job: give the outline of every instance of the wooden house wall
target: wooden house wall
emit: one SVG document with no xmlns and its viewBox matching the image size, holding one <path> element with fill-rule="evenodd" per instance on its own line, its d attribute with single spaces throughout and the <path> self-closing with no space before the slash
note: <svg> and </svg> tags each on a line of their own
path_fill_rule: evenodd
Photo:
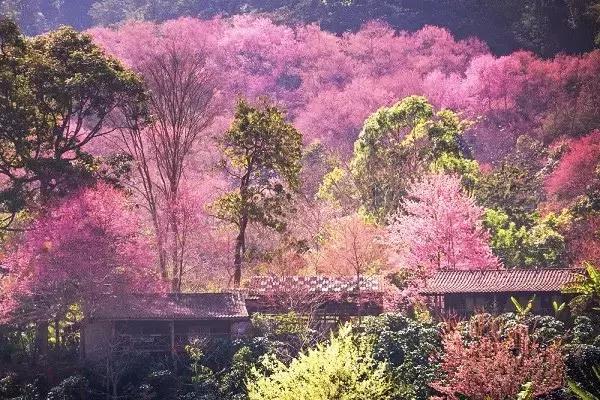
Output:
<svg viewBox="0 0 600 400">
<path fill-rule="evenodd" d="M 383 301 L 382 296 L 378 296 L 373 299 L 359 303 L 351 300 L 330 300 L 324 301 L 320 304 L 304 307 L 307 309 L 293 309 L 288 306 L 285 301 L 279 301 L 271 299 L 253 298 L 246 299 L 246 305 L 249 313 L 281 314 L 293 311 L 300 313 L 310 313 L 324 317 L 330 316 L 341 317 L 363 316 L 372 315 L 380 315 L 383 311 Z"/>
<path fill-rule="evenodd" d="M 568 300 L 568 298 L 560 293 L 556 292 L 523 292 L 515 293 L 506 292 L 502 293 L 458 293 L 448 294 L 441 296 L 441 305 L 438 298 L 438 309 L 442 309 L 447 314 L 470 315 L 480 312 L 486 312 L 497 314 L 515 311 L 515 307 L 510 297 L 515 297 L 522 306 L 526 306 L 535 295 L 532 312 L 541 315 L 552 315 L 554 312 L 552 304 L 555 300 L 559 304 Z"/>
<path fill-rule="evenodd" d="M 197 320 L 183 320 L 179 321 L 159 320 L 120 320 L 118 321 L 91 321 L 85 324 L 83 333 L 84 339 L 83 357 L 90 360 L 105 358 L 109 352 L 123 353 L 134 352 L 161 353 L 182 352 L 187 344 L 192 340 L 199 339 L 227 338 L 242 335 L 246 331 L 247 321 L 227 320 L 213 320 L 209 321 Z"/>
</svg>

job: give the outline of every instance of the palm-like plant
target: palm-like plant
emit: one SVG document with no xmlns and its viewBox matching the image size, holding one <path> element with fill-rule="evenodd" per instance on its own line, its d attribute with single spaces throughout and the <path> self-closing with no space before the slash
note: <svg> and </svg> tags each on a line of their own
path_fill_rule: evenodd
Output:
<svg viewBox="0 0 600 400">
<path fill-rule="evenodd" d="M 570 379 L 566 381 L 571 392 L 577 396 L 581 400 L 600 400 L 600 398 L 596 395 L 600 394 L 597 392 L 600 391 L 600 366 L 593 366 L 592 369 L 598 383 L 593 384 L 594 388 L 597 390 L 595 394 L 585 389 L 574 381 Z"/>
<path fill-rule="evenodd" d="M 563 290 L 564 293 L 572 294 L 576 295 L 569 304 L 572 309 L 576 311 L 582 311 L 591 309 L 596 311 L 600 310 L 600 269 L 591 263 L 584 262 L 585 272 L 577 276 L 573 283 L 567 285 Z"/>
<path fill-rule="evenodd" d="M 536 295 L 533 295 L 528 301 L 526 305 L 525 306 L 520 303 L 516 297 L 515 299 L 512 295 L 510 299 L 514 306 L 517 314 L 521 317 L 525 317 L 526 316 L 532 311 Z"/>
<path fill-rule="evenodd" d="M 554 312 L 556 318 L 558 318 L 564 310 L 565 309 L 566 303 L 564 302 L 558 303 L 560 302 L 554 301 L 553 300 L 552 305 Z"/>
</svg>

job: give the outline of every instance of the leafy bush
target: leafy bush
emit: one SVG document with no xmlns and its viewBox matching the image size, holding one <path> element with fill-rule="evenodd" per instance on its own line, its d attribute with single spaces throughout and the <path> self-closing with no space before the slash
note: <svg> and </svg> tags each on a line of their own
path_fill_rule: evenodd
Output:
<svg viewBox="0 0 600 400">
<path fill-rule="evenodd" d="M 49 392 L 47 396 L 47 400 L 86 400 L 88 391 L 88 381 L 84 377 L 77 375 L 66 378 L 57 386 L 53 387 Z"/>
<path fill-rule="evenodd" d="M 19 393 L 19 388 L 18 384 L 16 380 L 16 375 L 10 374 L 0 379 L 0 399 L 7 399 L 17 397 Z"/>
<path fill-rule="evenodd" d="M 160 370 L 151 372 L 146 379 L 146 381 L 140 388 L 143 395 L 143 400 L 177 400 L 177 391 L 179 382 L 177 376 L 168 370 Z"/>
<path fill-rule="evenodd" d="M 592 365 L 590 369 L 595 377 L 596 381 L 591 385 L 593 388 L 593 392 L 589 391 L 585 389 L 579 384 L 572 380 L 568 380 L 568 386 L 571 391 L 576 394 L 579 399 L 584 400 L 599 400 L 600 398 L 595 395 L 600 395 L 600 366 L 596 365 Z"/>
<path fill-rule="evenodd" d="M 575 344 L 590 344 L 593 340 L 594 330 L 594 326 L 591 319 L 586 316 L 577 316 L 574 321 L 572 332 L 572 342 Z"/>
<path fill-rule="evenodd" d="M 234 354 L 231 365 L 227 373 L 225 373 L 220 381 L 219 388 L 223 399 L 240 400 L 245 400 L 247 397 L 245 383 L 251 373 L 252 369 L 256 364 L 258 360 L 255 354 L 249 346 L 243 346 Z"/>
<path fill-rule="evenodd" d="M 246 381 L 252 370 L 259 362 L 260 357 L 267 353 L 279 354 L 278 349 L 282 343 L 270 340 L 264 337 L 254 337 L 249 339 L 230 341 L 226 340 L 216 341 L 196 341 L 186 347 L 189 359 L 190 375 L 191 385 L 187 385 L 189 391 L 179 396 L 183 399 L 194 400 L 200 399 L 207 400 L 243 400 L 247 399 Z"/>
<path fill-rule="evenodd" d="M 575 282 L 569 285 L 564 291 L 576 295 L 570 302 L 570 306 L 574 311 L 582 313 L 589 311 L 598 311 L 600 308 L 600 268 L 590 263 L 584 263 L 585 272 L 579 275 Z"/>
<path fill-rule="evenodd" d="M 274 342 L 279 342 L 286 345 L 292 353 L 296 353 L 305 347 L 310 344 L 314 344 L 312 339 L 318 336 L 316 331 L 311 328 L 309 319 L 292 311 L 288 313 L 276 315 L 255 314 L 252 318 L 252 325 L 257 335 L 268 339 Z M 294 357 L 297 354 L 289 354 Z"/>
<path fill-rule="evenodd" d="M 364 322 L 364 333 L 373 339 L 373 352 L 375 359 L 386 362 L 390 366 L 398 397 L 404 399 L 426 399 L 432 394 L 428 384 L 441 377 L 441 371 L 436 359 L 442 350 L 441 333 L 439 327 L 431 323 L 426 323 L 410 319 L 398 314 L 387 314 L 380 316 L 367 318 Z"/>
<path fill-rule="evenodd" d="M 565 356 L 564 358 L 566 369 L 567 378 L 574 383 L 583 389 L 592 393 L 600 394 L 600 382 L 591 367 L 600 365 L 600 347 L 587 344 L 574 344 L 565 346 Z"/>
<path fill-rule="evenodd" d="M 564 323 L 554 317 L 541 315 L 531 314 L 521 315 L 514 313 L 504 313 L 497 317 L 487 314 L 483 314 L 473 317 L 473 321 L 482 318 L 490 320 L 496 318 L 500 331 L 501 335 L 508 335 L 512 329 L 520 325 L 526 326 L 534 341 L 543 345 L 548 345 L 556 341 L 560 341 L 564 339 L 566 332 Z"/>
<path fill-rule="evenodd" d="M 352 334 L 350 326 L 344 326 L 336 336 L 332 336 L 329 344 L 319 344 L 301 355 L 287 366 L 272 356 L 264 358 L 262 366 L 270 372 L 254 371 L 254 378 L 248 382 L 249 400 L 295 400 L 300 399 L 323 400 L 356 400 L 369 399 L 378 400 L 391 399 L 393 390 L 392 376 L 386 364 L 373 358 L 373 344 L 365 337 L 357 336 Z"/>
</svg>

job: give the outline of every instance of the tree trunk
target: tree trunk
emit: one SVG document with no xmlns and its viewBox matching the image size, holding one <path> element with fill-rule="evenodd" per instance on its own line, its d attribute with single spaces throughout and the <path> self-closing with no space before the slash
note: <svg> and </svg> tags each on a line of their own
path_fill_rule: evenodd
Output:
<svg viewBox="0 0 600 400">
<path fill-rule="evenodd" d="M 181 278 L 179 272 L 180 261 L 179 252 L 179 234 L 177 220 L 176 216 L 173 210 L 171 210 L 170 221 L 172 237 L 171 262 L 172 260 L 172 285 L 171 289 L 174 294 L 180 292 L 181 284 L 180 280 Z"/>
<path fill-rule="evenodd" d="M 55 341 L 56 351 L 58 352 L 60 349 L 60 322 L 58 317 L 57 317 L 54 322 L 54 329 Z"/>
<path fill-rule="evenodd" d="M 167 262 L 167 256 L 164 244 L 163 234 L 160 227 L 157 216 L 153 210 L 152 214 L 153 226 L 155 231 L 158 250 L 158 258 L 160 271 L 162 280 L 165 281 L 168 279 Z"/>
<path fill-rule="evenodd" d="M 45 359 L 48 354 L 48 334 L 49 320 L 37 320 L 35 330 L 35 351 L 37 359 Z M 40 202 L 42 206 L 47 206 L 51 198 L 51 180 L 43 170 L 40 174 Z M 46 313 L 42 312 L 43 316 Z"/>
<path fill-rule="evenodd" d="M 35 329 L 35 343 L 36 359 L 43 359 L 47 356 L 48 352 L 48 321 L 37 321 Z"/>
<path fill-rule="evenodd" d="M 240 220 L 240 227 L 238 235 L 236 239 L 235 251 L 234 260 L 234 287 L 239 288 L 241 282 L 242 264 L 245 251 L 245 231 L 247 226 L 248 220 L 247 216 L 244 214 Z"/>
</svg>

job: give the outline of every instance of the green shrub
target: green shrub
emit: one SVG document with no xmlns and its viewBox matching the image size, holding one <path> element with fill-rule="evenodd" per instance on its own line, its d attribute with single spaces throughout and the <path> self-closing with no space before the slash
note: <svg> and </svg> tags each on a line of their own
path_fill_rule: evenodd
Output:
<svg viewBox="0 0 600 400">
<path fill-rule="evenodd" d="M 404 399 L 427 399 L 432 394 L 428 384 L 440 378 L 440 368 L 435 358 L 442 350 L 440 329 L 436 325 L 407 318 L 397 314 L 386 314 L 381 316 L 366 318 L 363 325 L 364 334 L 372 338 L 374 355 L 375 359 L 388 363 L 391 369 L 397 397 Z"/>
<path fill-rule="evenodd" d="M 594 339 L 594 327 L 592 321 L 589 317 L 585 316 L 577 316 L 574 321 L 572 332 L 572 342 L 575 344 L 590 344 Z"/>
<path fill-rule="evenodd" d="M 344 326 L 336 336 L 332 336 L 329 344 L 320 344 L 304 353 L 286 365 L 271 356 L 264 359 L 262 365 L 268 372 L 254 370 L 253 377 L 248 383 L 249 400 L 296 400 L 300 399 L 323 400 L 361 400 L 365 399 L 378 400 L 392 399 L 393 386 L 392 377 L 386 363 L 375 360 L 373 356 L 373 344 L 365 337 L 357 336 L 352 334 L 350 326 Z"/>
<path fill-rule="evenodd" d="M 581 389 L 600 396 L 600 381 L 593 370 L 591 366 L 600 366 L 600 347 L 586 344 L 574 344 L 565 346 L 565 358 L 566 374 L 570 381 L 579 386 Z"/>
<path fill-rule="evenodd" d="M 0 399 L 8 399 L 12 398 L 17 397 L 20 391 L 15 374 L 10 374 L 0 379 Z"/>
</svg>

